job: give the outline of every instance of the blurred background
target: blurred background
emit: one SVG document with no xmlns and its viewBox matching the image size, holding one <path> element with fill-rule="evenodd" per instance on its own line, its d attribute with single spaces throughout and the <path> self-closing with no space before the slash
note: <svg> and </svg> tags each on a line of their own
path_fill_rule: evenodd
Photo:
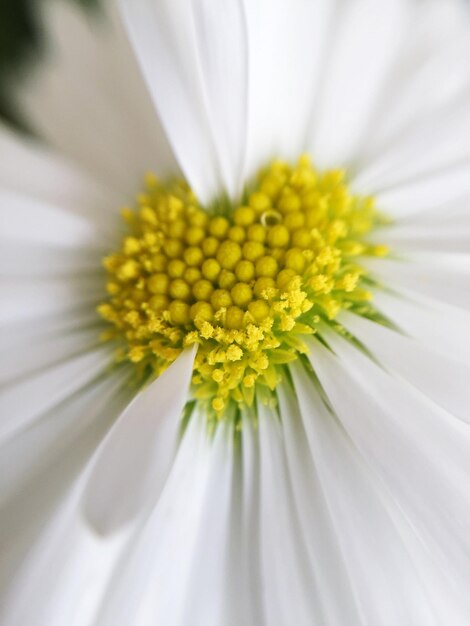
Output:
<svg viewBox="0 0 470 626">
<path fill-rule="evenodd" d="M 19 128 L 25 128 L 25 122 L 21 119 L 16 110 L 10 94 L 12 82 L 20 79 L 28 66 L 39 61 L 47 44 L 41 35 L 42 31 L 39 16 L 39 7 L 48 0 L 0 0 L 0 117 Z M 95 10 L 100 0 L 61 0 L 65 2 L 71 2 L 82 6 L 84 10 Z"/>
</svg>

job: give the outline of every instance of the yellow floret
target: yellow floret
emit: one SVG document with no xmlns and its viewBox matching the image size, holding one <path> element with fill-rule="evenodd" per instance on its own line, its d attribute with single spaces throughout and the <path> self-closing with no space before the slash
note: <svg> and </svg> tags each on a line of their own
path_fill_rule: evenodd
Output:
<svg viewBox="0 0 470 626">
<path fill-rule="evenodd" d="M 247 206 L 242 206 L 237 208 L 234 212 L 233 217 L 235 224 L 239 226 L 248 226 L 254 223 L 256 218 L 256 214 L 255 210 L 251 207 Z"/>
<path fill-rule="evenodd" d="M 223 217 L 219 216 L 211 219 L 209 223 L 209 233 L 218 239 L 222 239 L 226 234 L 230 226 L 229 221 Z"/>
<path fill-rule="evenodd" d="M 250 286 L 246 283 L 238 282 L 231 290 L 231 296 L 234 304 L 240 307 L 245 307 L 252 299 L 252 290 Z"/>
<path fill-rule="evenodd" d="M 196 300 L 207 301 L 209 300 L 214 290 L 213 284 L 209 281 L 205 279 L 201 279 L 194 284 L 192 288 L 192 292 Z"/>
<path fill-rule="evenodd" d="M 342 329 L 335 318 L 343 308 L 373 318 L 372 293 L 366 289 L 365 270 L 360 266 L 361 255 L 382 256 L 389 254 L 386 246 L 372 243 L 365 237 L 377 223 L 385 224 L 386 220 L 377 213 L 373 199 L 354 196 L 349 191 L 344 172 L 340 170 L 319 173 L 305 154 L 293 165 L 277 160 L 260 171 L 253 185 L 248 186 L 243 202 L 231 208 L 226 199 L 216 199 L 217 215 L 202 206 L 185 181 L 172 180 L 165 183 L 152 175 L 148 175 L 146 191 L 138 195 L 136 208 L 122 210 L 128 230 L 119 249 L 105 257 L 103 264 L 107 272 L 106 300 L 96 309 L 111 328 L 100 337 L 119 343 L 116 359 L 134 363 L 136 374 L 143 381 L 156 377 L 188 346 L 197 345 L 192 382 L 193 397 L 201 402 L 213 423 L 231 415 L 235 421 L 247 405 L 256 416 L 257 399 L 275 406 L 275 389 L 284 375 L 284 367 L 308 350 L 305 336 L 316 333 L 321 322 Z"/>
<path fill-rule="evenodd" d="M 190 322 L 190 308 L 188 304 L 179 300 L 175 300 L 171 302 L 169 308 L 170 318 L 172 322 L 177 325 L 184 325 Z"/>
<path fill-rule="evenodd" d="M 278 271 L 279 267 L 277 261 L 271 256 L 262 256 L 256 263 L 256 275 L 259 277 L 267 277 L 274 278 Z"/>
<path fill-rule="evenodd" d="M 230 270 L 233 269 L 241 258 L 242 252 L 240 245 L 238 243 L 231 241 L 225 241 L 221 243 L 216 256 L 218 262 L 222 268 Z"/>
</svg>

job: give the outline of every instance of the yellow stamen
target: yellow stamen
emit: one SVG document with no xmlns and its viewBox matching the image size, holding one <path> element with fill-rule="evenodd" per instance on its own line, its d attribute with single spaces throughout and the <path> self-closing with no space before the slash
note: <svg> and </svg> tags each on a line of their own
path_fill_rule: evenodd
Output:
<svg viewBox="0 0 470 626">
<path fill-rule="evenodd" d="M 363 269 L 356 263 L 360 255 L 385 256 L 389 250 L 384 246 L 370 243 L 363 238 L 383 219 L 375 209 L 373 199 L 354 196 L 349 192 L 344 171 L 317 172 L 307 157 L 301 157 L 295 166 L 277 160 L 260 172 L 256 184 L 239 205 L 224 215 L 214 215 L 202 208 L 187 185 L 182 181 L 159 182 L 156 177 L 148 175 L 146 192 L 138 196 L 136 209 L 122 211 L 130 232 L 123 240 L 120 250 L 106 257 L 103 263 L 108 272 L 107 299 L 98 309 L 99 314 L 115 329 L 102 335 L 105 340 L 121 339 L 125 359 L 138 365 L 139 373 L 158 375 L 189 345 L 198 344 L 193 381 L 194 396 L 206 404 L 209 414 L 220 420 L 231 402 L 251 404 L 259 387 L 265 395 L 275 388 L 282 376 L 282 367 L 306 350 L 301 336 L 315 333 L 320 322 L 331 323 L 341 309 L 366 310 L 372 295 L 365 287 Z"/>
</svg>

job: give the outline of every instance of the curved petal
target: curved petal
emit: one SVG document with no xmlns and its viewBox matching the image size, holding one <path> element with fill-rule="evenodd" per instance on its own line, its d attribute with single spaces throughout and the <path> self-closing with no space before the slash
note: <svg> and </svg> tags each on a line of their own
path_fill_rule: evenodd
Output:
<svg viewBox="0 0 470 626">
<path fill-rule="evenodd" d="M 339 522 L 330 506 L 327 486 L 321 479 L 320 461 L 310 443 L 307 433 L 310 429 L 303 424 L 302 395 L 296 388 L 306 382 L 304 393 L 318 397 L 312 381 L 304 381 L 303 376 L 301 382 L 295 379 L 295 388 L 283 384 L 278 388 L 279 406 L 291 487 L 300 526 L 300 532 L 314 581 L 312 588 L 312 599 L 323 616 L 319 623 L 326 623 L 332 626 L 340 626 L 346 622 L 352 626 L 363 624 L 360 607 L 346 556 L 342 550 L 340 534 L 336 527 Z M 319 411 L 319 417 L 332 418 Z M 308 413 L 305 418 L 310 422 L 312 417 Z M 312 411 L 317 407 L 317 401 L 311 407 Z"/>
<path fill-rule="evenodd" d="M 410 2 L 399 0 L 379 6 L 374 0 L 354 0 L 350 2 L 338 2 L 334 21 L 335 27 L 329 43 L 329 52 L 324 70 L 324 78 L 318 91 L 310 138 L 310 148 L 313 156 L 322 167 L 335 167 L 348 165 L 361 149 L 371 116 L 381 97 L 391 68 L 401 48 L 407 19 L 410 13 Z"/>
<path fill-rule="evenodd" d="M 89 625 L 84 616 L 91 613 L 95 596 L 99 596 L 107 574 L 113 565 L 115 557 L 111 543 L 103 544 L 90 537 L 90 532 L 78 521 L 76 482 L 100 441 L 129 400 L 130 391 L 126 372 L 116 372 L 115 376 L 106 376 L 92 382 L 44 414 L 36 421 L 0 448 L 0 514 L 2 521 L 0 532 L 0 587 L 1 591 L 0 622 L 16 626 L 44 623 L 50 626 L 60 626 L 65 622 L 82 626 Z"/>
<path fill-rule="evenodd" d="M 349 581 L 354 600 L 357 605 L 361 624 L 381 623 L 385 626 L 391 626 L 408 621 L 434 626 L 438 624 L 432 602 L 403 541 L 401 529 L 397 528 L 397 520 L 404 521 L 385 488 L 370 469 L 334 414 L 324 402 L 303 368 L 295 365 L 292 369 L 296 391 L 298 395 L 301 423 L 305 431 L 311 455 L 331 520 L 331 524 Z"/>
<path fill-rule="evenodd" d="M 338 319 L 345 328 L 368 349 L 381 364 L 395 372 L 441 406 L 460 419 L 470 423 L 470 388 L 468 384 L 470 377 L 470 365 L 455 361 L 450 350 L 447 355 L 441 354 L 432 345 L 427 345 L 360 316 L 345 312 Z"/>
<path fill-rule="evenodd" d="M 94 622 L 95 606 L 99 601 L 126 541 L 126 536 L 115 536 L 112 541 L 103 542 L 97 538 L 76 514 L 78 497 L 81 484 L 76 482 L 70 489 L 69 494 L 58 504 L 53 516 L 39 529 L 33 547 L 29 547 L 25 566 L 19 568 L 3 596 L 0 611 L 0 620 L 12 626 L 23 626 L 27 624 L 46 624 L 50 626 L 61 626 L 64 622 L 78 626 L 93 626 Z"/>
<path fill-rule="evenodd" d="M 36 73 L 25 81 L 18 93 L 18 99 L 32 125 L 50 144 L 119 194 L 122 203 L 129 202 L 140 187 L 143 175 L 150 169 L 163 176 L 178 173 L 178 168 L 149 97 L 128 43 L 113 2 L 107 4 L 108 9 L 104 15 L 87 16 L 82 9 L 69 3 L 53 1 L 43 8 L 42 19 L 47 29 L 46 35 L 49 46 L 46 57 Z"/>
<path fill-rule="evenodd" d="M 21 378 L 11 385 L 7 384 L 2 391 L 2 407 L 3 417 L 0 424 L 0 442 L 7 440 L 28 426 L 42 415 L 82 388 L 105 371 L 112 362 L 112 349 L 100 347 L 70 358 L 64 363 L 59 363 L 31 375 L 22 380 Z"/>
<path fill-rule="evenodd" d="M 286 623 L 305 624 L 312 620 L 319 623 L 324 619 L 319 602 L 314 589 L 311 565 L 306 557 L 304 544 L 300 531 L 297 512 L 294 507 L 280 422 L 276 413 L 259 404 L 260 504 L 260 542 L 262 593 L 264 607 L 265 623 L 275 626 L 281 626 Z M 289 419 L 288 415 L 281 419 Z"/>
<path fill-rule="evenodd" d="M 463 253 L 468 252 L 470 245 L 470 213 L 467 209 L 470 205 L 470 194 L 464 195 L 450 204 L 447 200 L 433 207 L 434 203 L 430 203 L 427 209 L 415 215 L 409 215 L 396 221 L 377 234 L 378 238 L 383 238 L 394 252 L 403 253 L 421 252 L 444 253 Z"/>
<path fill-rule="evenodd" d="M 121 2 L 124 19 L 149 89 L 181 167 L 192 187 L 203 202 L 208 202 L 225 192 L 233 197 L 240 194 L 242 169 L 245 155 L 246 123 L 247 57 L 246 26 L 243 5 L 240 0 L 229 0 L 223 4 L 199 0 L 163 0 L 157 3 L 146 0 L 137 0 L 133 3 Z"/>
<path fill-rule="evenodd" d="M 389 185 L 396 177 L 396 170 L 413 172 L 430 157 L 439 160 L 442 164 L 453 155 L 444 148 L 450 139 L 455 147 L 457 155 L 465 146 L 465 132 L 458 136 L 456 124 L 468 125 L 468 103 L 469 75 L 465 61 L 469 53 L 468 29 L 470 16 L 467 3 L 463 0 L 430 0 L 422 3 L 413 3 L 401 49 L 378 108 L 370 120 L 370 131 L 354 163 L 360 180 L 369 184 L 369 190 L 381 185 Z"/>
<path fill-rule="evenodd" d="M 29 279 L 24 277 L 20 280 L 16 277 L 2 278 L 1 283 L 2 292 L 5 300 L 0 313 L 0 325 L 21 322 L 25 323 L 39 317 L 70 312 L 77 308 L 88 306 L 88 310 L 93 310 L 97 304 L 103 297 L 103 279 L 100 272 L 96 275 L 75 275 L 67 277 L 37 277 L 33 276 Z"/>
<path fill-rule="evenodd" d="M 409 385 L 391 376 L 344 339 L 332 333 L 327 337 L 335 356 L 317 341 L 312 341 L 310 359 L 331 405 L 349 436 L 371 469 L 382 482 L 384 493 L 388 492 L 406 517 L 415 535 L 423 542 L 434 561 L 434 575 L 440 574 L 443 584 L 432 591 L 432 599 L 441 600 L 446 608 L 447 619 L 456 624 L 464 624 L 470 607 L 465 582 L 470 574 L 469 541 L 470 500 L 468 495 L 470 431 L 468 425 L 456 419 Z"/>
<path fill-rule="evenodd" d="M 377 193 L 377 206 L 392 217 L 398 219 L 435 212 L 437 208 L 442 207 L 445 212 L 451 213 L 457 203 L 470 194 L 470 154 L 468 158 L 447 168 L 442 168 L 437 171 L 432 170 L 427 174 L 409 182 L 405 182 L 382 192 Z M 423 146 L 422 151 L 427 150 Z"/>
<path fill-rule="evenodd" d="M 162 491 L 157 501 L 127 549 L 114 573 L 107 592 L 104 596 L 93 626 L 113 626 L 120 621 L 138 626 L 153 626 L 154 622 L 181 624 L 181 616 L 185 608 L 184 592 L 199 531 L 199 523 L 203 509 L 208 481 L 218 468 L 212 462 L 213 442 L 208 438 L 206 418 L 196 412 L 185 429 Z M 218 438 L 218 445 L 224 443 Z M 207 593 L 212 595 L 212 588 Z"/>
<path fill-rule="evenodd" d="M 83 501 L 84 515 L 93 528 L 101 534 L 110 533 L 129 521 L 157 497 L 164 484 L 175 453 L 183 409 L 188 399 L 188 391 L 194 360 L 194 349 L 188 349 L 154 382 L 137 396 L 120 417 L 97 452 Z"/>
<path fill-rule="evenodd" d="M 419 294 L 432 298 L 435 302 L 441 302 L 470 310 L 470 254 L 409 253 L 402 259 L 365 259 L 362 264 L 385 286 L 400 291 Z"/>
<path fill-rule="evenodd" d="M 445 303 L 421 296 L 417 293 L 399 289 L 396 293 L 379 290 L 375 290 L 374 295 L 374 301 L 381 313 L 401 330 L 426 345 L 432 346 L 434 350 L 444 355 L 451 354 L 453 359 L 463 363 L 470 364 L 470 312 Z"/>
<path fill-rule="evenodd" d="M 318 96 L 328 57 L 331 30 L 335 17 L 335 3 L 328 0 L 317 0 L 313 3 L 306 0 L 258 0 L 245 2 L 247 14 L 249 55 L 249 116 L 246 176 L 248 180 L 272 158 L 297 159 L 300 154 L 310 148 L 308 144 L 308 129 L 314 109 L 314 103 Z"/>
<path fill-rule="evenodd" d="M 12 133 L 0 123 L 0 154 L 9 156 L 0 160 L 0 185 L 2 190 L 10 199 L 2 212 L 2 229 L 0 234 L 13 232 L 27 238 L 36 239 L 36 229 L 25 228 L 26 223 L 23 206 L 27 200 L 41 209 L 40 232 L 44 233 L 46 225 L 55 235 L 58 231 L 51 222 L 51 215 L 55 215 L 57 220 L 86 223 L 94 227 L 104 240 L 108 240 L 115 232 L 115 215 L 123 200 L 115 190 L 99 183 L 92 175 L 85 174 L 83 170 L 67 161 L 63 154 L 54 152 L 31 138 Z M 12 211 L 8 211 L 10 200 L 22 203 Z M 39 209 L 36 213 L 39 221 Z M 80 233 L 84 232 L 81 226 Z"/>
</svg>

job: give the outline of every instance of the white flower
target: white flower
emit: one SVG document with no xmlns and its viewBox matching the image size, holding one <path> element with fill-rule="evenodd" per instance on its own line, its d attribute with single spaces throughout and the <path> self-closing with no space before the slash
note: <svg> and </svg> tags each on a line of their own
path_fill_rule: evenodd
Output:
<svg viewBox="0 0 470 626">
<path fill-rule="evenodd" d="M 114 11 L 110 22 L 89 22 L 72 9 L 54 4 L 48 16 L 54 45 L 49 62 L 21 96 L 28 115 L 53 148 L 49 150 L 0 130 L 0 177 L 2 288 L 2 418 L 0 422 L 0 623 L 10 626 L 209 626 L 248 625 L 389 626 L 467 626 L 470 614 L 470 428 L 470 255 L 470 42 L 467 9 L 459 0 L 315 0 L 227 0 L 212 3 L 201 0 L 122 0 L 121 9 L 138 65 Z M 225 194 L 236 204 L 246 183 L 275 156 L 293 164 L 302 152 L 311 155 L 318 169 L 345 168 L 351 196 L 374 196 L 377 208 L 394 221 L 361 241 L 389 245 L 390 255 L 361 257 L 374 309 L 358 309 L 351 298 L 331 323 L 325 317 L 315 322 L 316 336 L 305 339 L 312 368 L 297 358 L 270 396 L 279 404 L 255 402 L 253 410 L 241 409 L 239 434 L 222 410 L 218 426 L 210 434 L 206 404 L 196 400 L 180 434 L 197 348 L 187 346 L 162 375 L 138 393 L 129 383 L 136 366 L 113 367 L 113 344 L 98 339 L 103 328 L 94 307 L 105 299 L 100 259 L 121 245 L 120 207 L 132 202 L 147 169 L 164 177 L 183 173 L 203 205 Z"/>
</svg>

